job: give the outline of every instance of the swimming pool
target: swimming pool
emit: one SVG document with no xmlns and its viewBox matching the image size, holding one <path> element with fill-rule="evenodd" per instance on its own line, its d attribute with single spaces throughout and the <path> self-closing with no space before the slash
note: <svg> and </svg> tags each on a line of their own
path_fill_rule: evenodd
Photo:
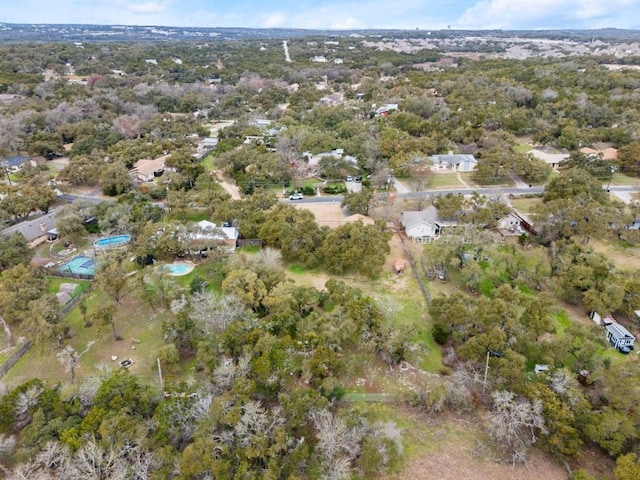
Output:
<svg viewBox="0 0 640 480">
<path fill-rule="evenodd" d="M 80 274 L 89 275 L 93 276 L 95 272 L 95 262 L 93 258 L 86 256 L 81 255 L 75 257 L 68 261 L 57 269 L 61 272 L 68 272 L 76 274 Z"/>
<path fill-rule="evenodd" d="M 172 276 L 180 276 L 185 275 L 191 272 L 195 268 L 194 264 L 186 262 L 178 262 L 171 264 L 167 264 L 160 267 L 162 272 L 166 273 Z"/>
<path fill-rule="evenodd" d="M 131 239 L 131 235 L 119 235 L 115 236 L 109 237 L 104 237 L 97 240 L 93 243 L 94 247 L 104 249 L 115 248 L 123 245 L 128 243 Z"/>
</svg>

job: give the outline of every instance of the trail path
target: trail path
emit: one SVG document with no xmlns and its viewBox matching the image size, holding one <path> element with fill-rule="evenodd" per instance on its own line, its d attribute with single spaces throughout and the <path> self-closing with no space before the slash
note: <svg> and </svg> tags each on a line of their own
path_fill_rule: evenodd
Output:
<svg viewBox="0 0 640 480">
<path fill-rule="evenodd" d="M 241 195 L 240 190 L 237 186 L 233 184 L 228 182 L 225 178 L 223 172 L 220 170 L 215 170 L 216 178 L 217 176 L 218 181 L 225 191 L 226 191 L 231 195 L 232 199 L 237 200 L 241 200 Z"/>
<path fill-rule="evenodd" d="M 285 57 L 285 61 L 288 63 L 292 63 L 292 60 L 290 56 L 288 48 L 288 44 L 286 40 L 283 41 L 283 46 Z"/>
</svg>

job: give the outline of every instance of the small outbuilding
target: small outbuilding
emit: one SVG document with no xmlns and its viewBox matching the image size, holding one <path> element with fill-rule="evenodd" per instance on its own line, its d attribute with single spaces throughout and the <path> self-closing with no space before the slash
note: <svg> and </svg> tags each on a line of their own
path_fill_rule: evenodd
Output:
<svg viewBox="0 0 640 480">
<path fill-rule="evenodd" d="M 404 260 L 400 259 L 396 259 L 394 263 L 394 270 L 397 275 L 405 274 L 404 273 L 405 269 L 405 265 Z"/>
</svg>

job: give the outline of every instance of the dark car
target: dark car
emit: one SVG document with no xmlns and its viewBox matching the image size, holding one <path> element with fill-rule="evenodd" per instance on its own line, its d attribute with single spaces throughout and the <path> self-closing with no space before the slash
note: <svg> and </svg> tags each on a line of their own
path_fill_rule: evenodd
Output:
<svg viewBox="0 0 640 480">
<path fill-rule="evenodd" d="M 623 355 L 628 355 L 631 351 L 631 349 L 629 347 L 625 346 L 620 346 L 618 349 L 620 353 L 625 354 Z"/>
<path fill-rule="evenodd" d="M 362 182 L 363 177 L 361 176 L 356 176 L 355 178 L 355 182 L 360 183 Z"/>
</svg>

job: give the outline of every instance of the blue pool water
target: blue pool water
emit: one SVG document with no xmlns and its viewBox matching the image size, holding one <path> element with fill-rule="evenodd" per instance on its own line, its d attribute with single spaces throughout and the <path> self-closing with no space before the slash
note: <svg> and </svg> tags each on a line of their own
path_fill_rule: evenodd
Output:
<svg viewBox="0 0 640 480">
<path fill-rule="evenodd" d="M 75 257 L 68 261 L 66 263 L 59 267 L 59 271 L 64 272 L 70 272 L 76 274 L 94 275 L 95 271 L 95 262 L 93 258 L 85 256 L 80 255 Z"/>
<path fill-rule="evenodd" d="M 117 235 L 119 236 L 105 237 L 99 239 L 94 242 L 94 246 L 99 248 L 112 247 L 123 245 L 127 243 L 131 240 L 131 235 Z"/>
<path fill-rule="evenodd" d="M 162 271 L 169 274 L 169 275 L 176 276 L 186 275 L 192 271 L 195 265 L 188 263 L 174 263 L 172 264 L 168 264 L 161 267 Z"/>
</svg>

